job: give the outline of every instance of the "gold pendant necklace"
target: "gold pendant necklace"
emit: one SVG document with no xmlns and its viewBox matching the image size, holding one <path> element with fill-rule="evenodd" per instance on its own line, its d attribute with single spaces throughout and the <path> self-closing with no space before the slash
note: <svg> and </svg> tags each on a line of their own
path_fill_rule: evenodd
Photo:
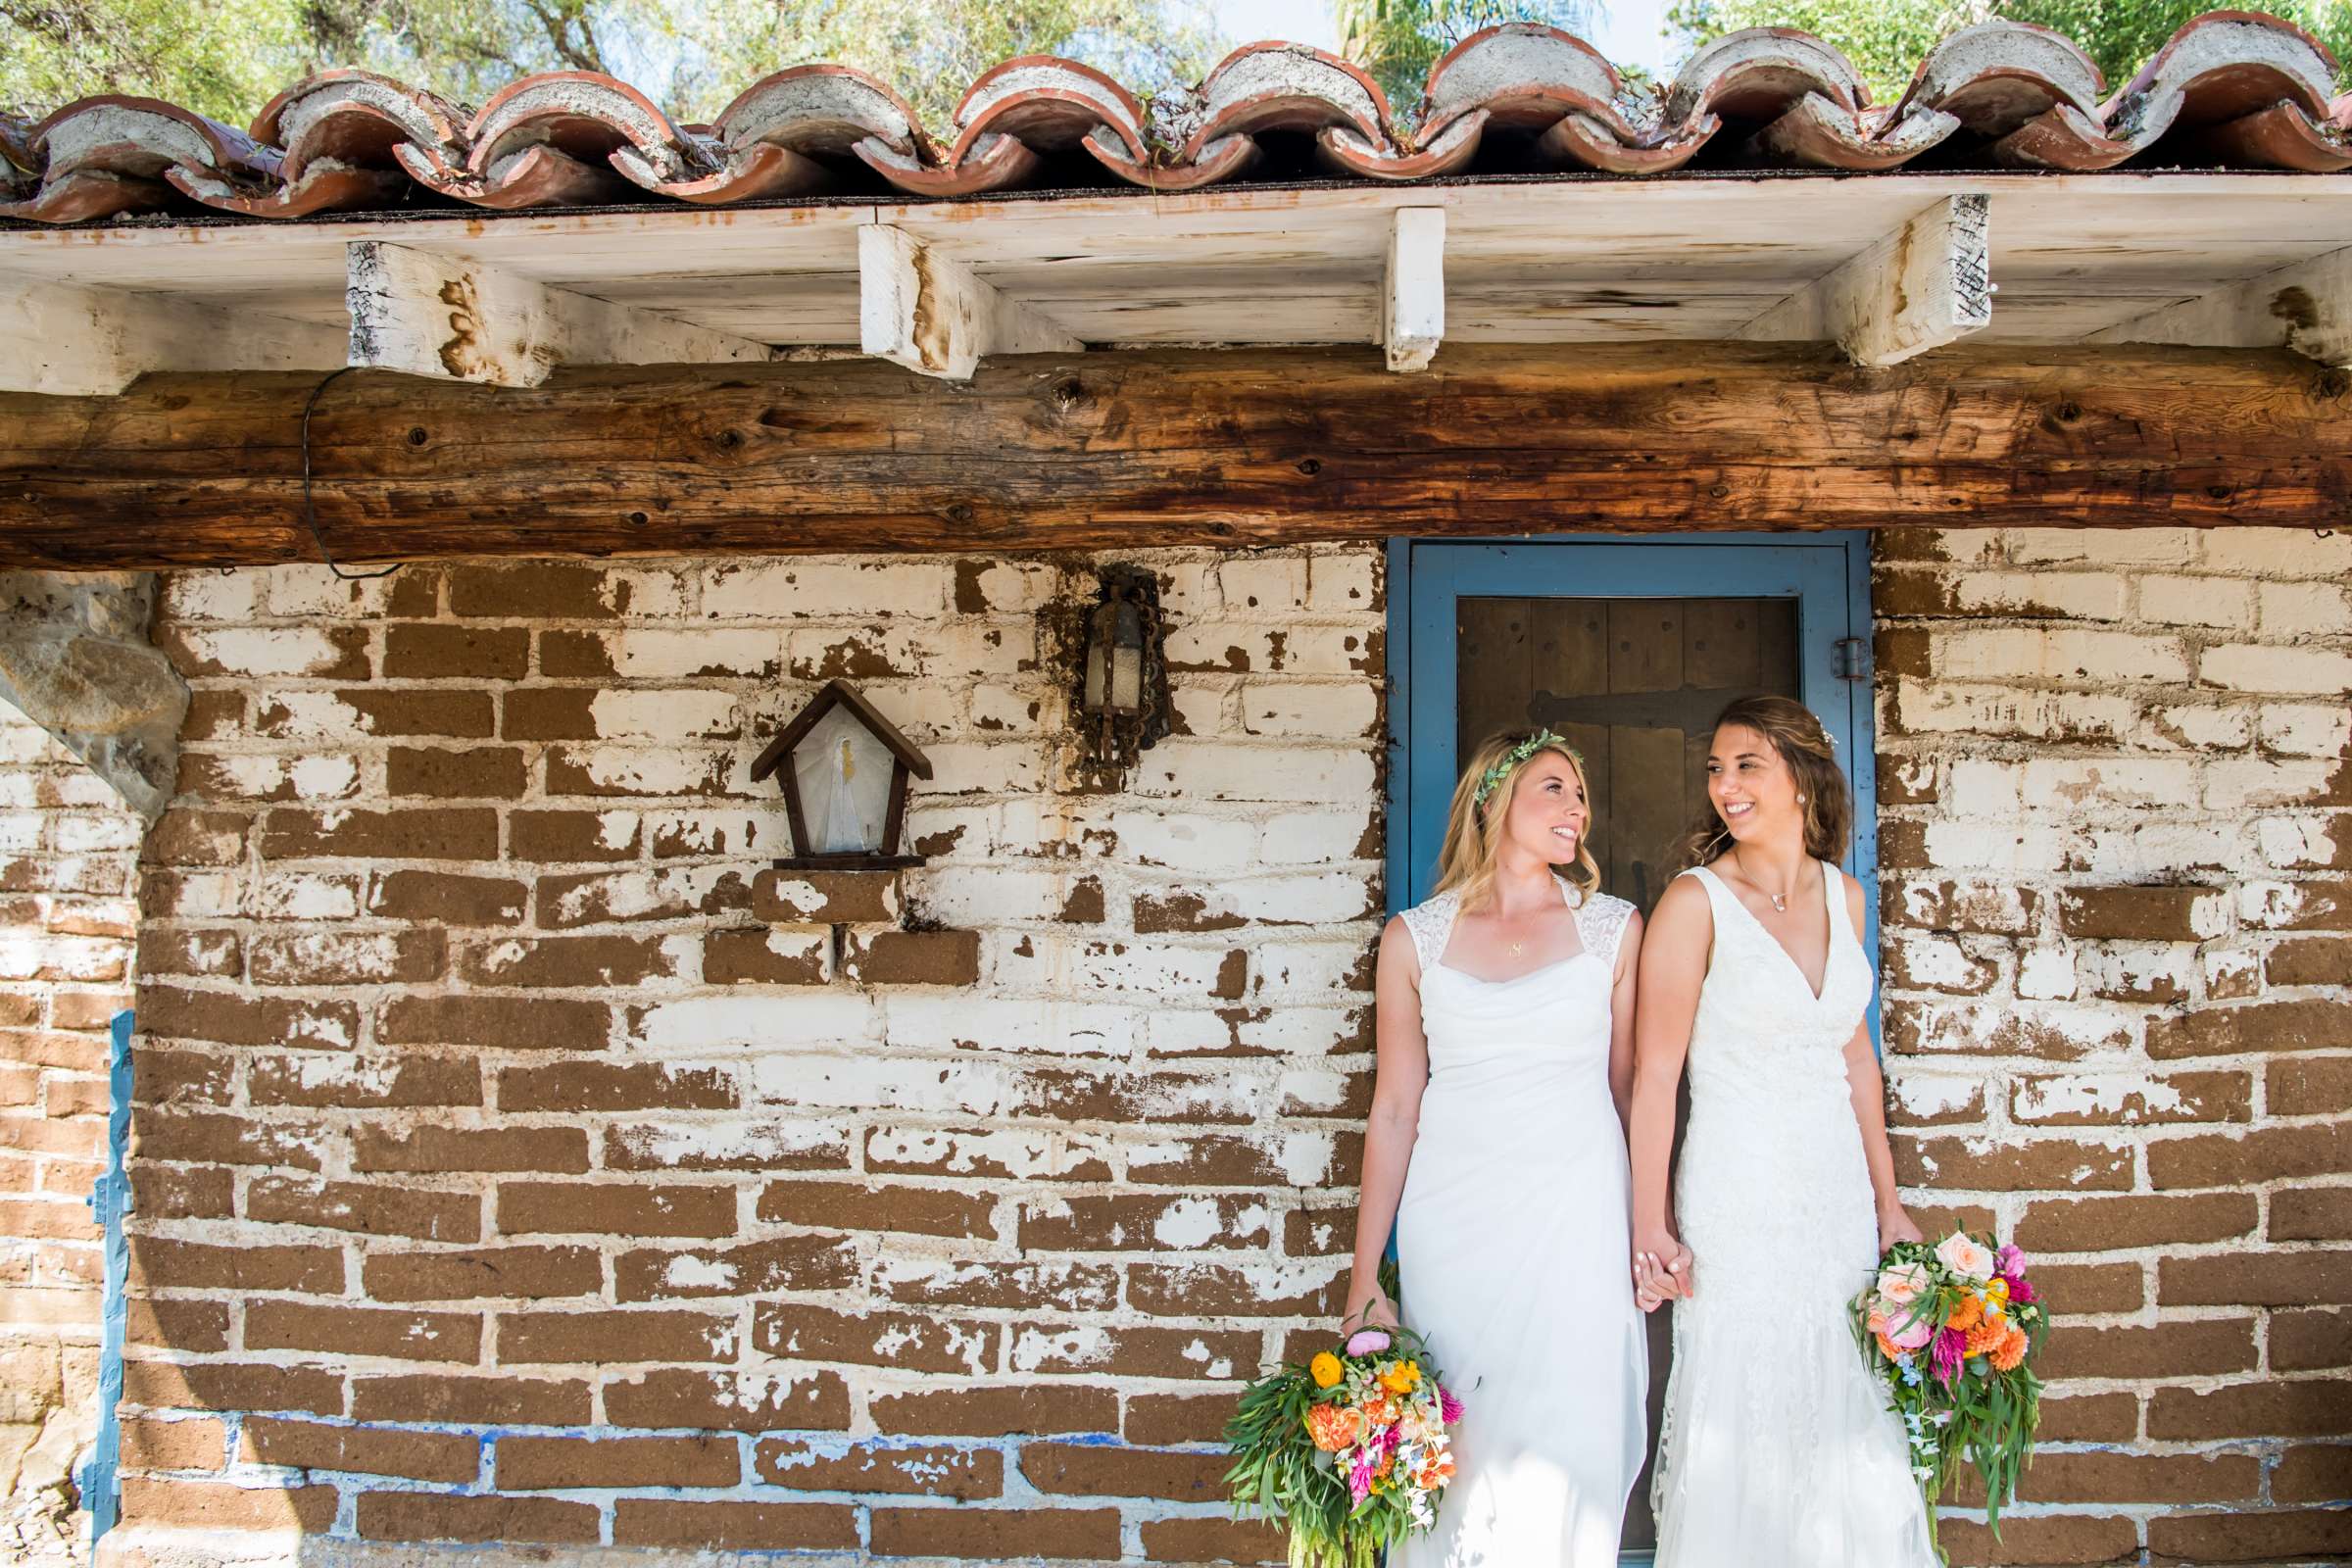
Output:
<svg viewBox="0 0 2352 1568">
<path fill-rule="evenodd" d="M 1507 952 L 1509 956 L 1518 957 L 1523 954 L 1524 942 L 1515 942 L 1508 945 Z"/>
</svg>

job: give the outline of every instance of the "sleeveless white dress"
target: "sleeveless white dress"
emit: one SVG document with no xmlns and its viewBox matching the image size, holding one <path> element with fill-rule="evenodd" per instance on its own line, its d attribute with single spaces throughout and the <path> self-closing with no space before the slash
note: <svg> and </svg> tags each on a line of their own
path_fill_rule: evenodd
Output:
<svg viewBox="0 0 2352 1568">
<path fill-rule="evenodd" d="M 1672 1303 L 1674 1355 L 1651 1499 L 1658 1518 L 1658 1568 L 1936 1568 L 1900 1421 L 1866 1370 L 1847 1322 L 1846 1305 L 1875 1272 L 1880 1255 L 1874 1197 L 1842 1054 L 1870 1002 L 1874 975 L 1851 923 L 1838 868 L 1823 863 L 1831 946 L 1818 997 L 1788 954 L 1711 871 L 1693 869 L 1713 907 L 1713 946 L 1688 1051 L 1690 1114 L 1675 1186 L 1679 1235 L 1695 1255 L 1696 1298 Z"/>
<path fill-rule="evenodd" d="M 1430 1070 L 1396 1224 L 1402 1318 L 1424 1336 L 1467 1410 L 1456 1436 L 1456 1471 L 1433 1530 L 1390 1552 L 1390 1568 L 1614 1568 L 1625 1503 L 1645 1456 L 1647 1361 L 1642 1322 L 1630 1289 L 1629 1158 L 1607 1081 L 1615 958 L 1632 906 L 1599 894 L 1582 901 L 1565 881 L 1584 952 L 1510 980 L 1485 982 L 1442 962 L 1460 901 L 1446 894 L 1404 912 L 1420 962 L 1420 1004 Z"/>
</svg>

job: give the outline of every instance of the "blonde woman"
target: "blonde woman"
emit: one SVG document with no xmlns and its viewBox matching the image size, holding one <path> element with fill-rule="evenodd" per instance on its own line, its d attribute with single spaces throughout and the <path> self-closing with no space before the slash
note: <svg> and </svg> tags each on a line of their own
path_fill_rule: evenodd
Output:
<svg viewBox="0 0 2352 1568">
<path fill-rule="evenodd" d="M 1452 798 L 1435 897 L 1388 922 L 1377 968 L 1377 1077 L 1363 1166 L 1349 1323 L 1395 1324 L 1398 1311 L 1377 1285 L 1379 1257 L 1395 1221 L 1405 1319 L 1424 1336 L 1467 1408 L 1455 1448 L 1457 1468 L 1433 1531 L 1391 1553 L 1392 1568 L 1596 1568 L 1616 1564 L 1624 1505 L 1644 1457 L 1647 1362 L 1641 1314 L 1620 1260 L 1630 1241 L 1625 1129 L 1632 1070 L 1633 984 L 1642 921 L 1627 902 L 1599 894 L 1583 763 L 1559 737 L 1541 731 L 1497 737 L 1476 749 Z"/>
<path fill-rule="evenodd" d="M 1885 1125 L 1884 1085 L 1865 1020 L 1874 979 L 1862 943 L 1865 890 L 1837 866 L 1851 828 L 1851 803 L 1829 737 L 1811 710 L 1784 697 L 1734 702 L 1718 719 L 1707 763 L 1709 811 L 1685 844 L 1686 870 L 1662 895 L 1642 956 L 1632 1136 L 1635 1230 L 1632 1274 L 1642 1294 L 1674 1297 L 1674 1356 L 1653 1491 L 1660 1568 L 1931 1568 L 1936 1563 L 1899 1421 L 1865 1371 L 1846 1318 L 1846 1302 L 1874 1276 L 1883 1246 L 1921 1237 L 1899 1200 Z M 1691 1107 L 1668 1220 L 1668 1172 L 1678 1082 L 1689 1063 Z"/>
</svg>

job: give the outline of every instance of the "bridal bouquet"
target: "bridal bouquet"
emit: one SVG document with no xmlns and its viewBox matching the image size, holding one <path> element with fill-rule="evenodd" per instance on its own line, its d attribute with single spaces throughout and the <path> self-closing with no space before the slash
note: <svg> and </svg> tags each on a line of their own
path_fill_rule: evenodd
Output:
<svg viewBox="0 0 2352 1568">
<path fill-rule="evenodd" d="M 2041 1385 L 2031 1365 L 2048 1330 L 2048 1314 L 2027 1278 L 2021 1250 L 1957 1230 L 1940 1244 L 1898 1243 L 1886 1253 L 1876 1279 L 1851 1303 L 1855 1333 L 1869 1366 L 1884 1384 L 1906 1427 L 1915 1474 L 1924 1495 L 1933 1540 L 1938 1501 L 1964 1460 L 1976 1466 L 1985 1488 L 1987 1517 L 1997 1538 L 1999 1509 L 2013 1498 L 2018 1473 L 2032 1452 Z"/>
<path fill-rule="evenodd" d="M 1374 1568 L 1383 1549 L 1434 1524 L 1437 1503 L 1453 1473 L 1448 1431 L 1464 1414 L 1461 1403 L 1442 1383 L 1423 1342 L 1410 1331 L 1365 1328 L 1303 1365 L 1285 1365 L 1247 1388 L 1226 1434 L 1235 1461 L 1225 1478 L 1237 1515 L 1287 1522 L 1290 1568 Z"/>
</svg>

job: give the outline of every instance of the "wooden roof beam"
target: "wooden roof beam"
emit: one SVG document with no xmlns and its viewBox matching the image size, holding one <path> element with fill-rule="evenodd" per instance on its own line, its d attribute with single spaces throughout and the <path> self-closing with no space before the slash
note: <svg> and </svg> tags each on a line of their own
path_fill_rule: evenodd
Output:
<svg viewBox="0 0 2352 1568">
<path fill-rule="evenodd" d="M 989 355 L 1081 352 L 1085 344 L 1044 315 L 996 288 L 967 267 L 926 245 L 905 230 L 886 224 L 869 224 L 858 229 L 859 322 L 862 351 L 922 374 L 955 381 L 971 380 L 980 360 Z"/>
<path fill-rule="evenodd" d="M 1445 333 L 1444 256 L 1446 215 L 1442 207 L 1398 208 L 1393 214 L 1386 252 L 1381 337 L 1388 368 L 1394 371 L 1418 371 L 1428 368 Z"/>
<path fill-rule="evenodd" d="M 1943 198 L 1884 238 L 1751 321 L 1734 336 L 1745 341 L 1836 341 L 1858 366 L 1891 366 L 1981 329 L 1989 322 L 1992 292 L 1988 260 L 1988 197 L 1963 194 Z"/>
<path fill-rule="evenodd" d="M 2283 347 L 2328 367 L 2352 368 L 2352 249 L 2334 251 L 2168 306 L 2090 335 L 2087 342 L 2116 344 L 2131 343 L 2216 347 Z"/>
<path fill-rule="evenodd" d="M 347 246 L 346 301 L 349 311 L 348 365 L 446 379 L 514 387 L 537 386 L 559 366 L 761 363 L 775 358 L 773 349 L 747 338 L 547 285 L 477 262 L 380 241 L 355 241 Z"/>
<path fill-rule="evenodd" d="M 166 292 L 87 286 L 16 277 L 0 280 L 0 391 L 82 396 L 119 394 L 143 372 L 328 369 L 342 363 L 342 331 L 335 325 L 224 308 L 215 302 Z"/>
</svg>

